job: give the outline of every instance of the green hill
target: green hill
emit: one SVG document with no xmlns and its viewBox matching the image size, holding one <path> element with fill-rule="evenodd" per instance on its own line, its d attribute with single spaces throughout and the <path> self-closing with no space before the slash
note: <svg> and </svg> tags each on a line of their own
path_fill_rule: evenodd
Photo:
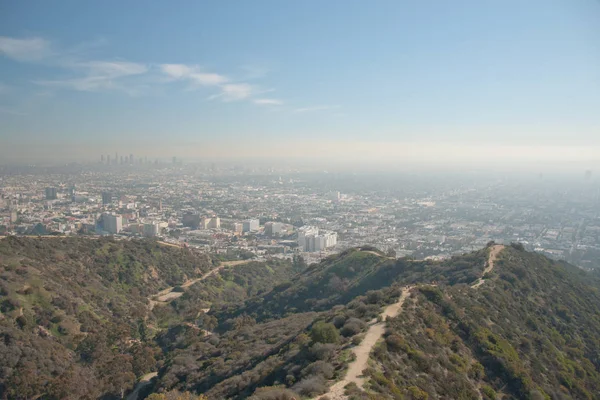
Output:
<svg viewBox="0 0 600 400">
<path fill-rule="evenodd" d="M 299 257 L 294 262 L 274 260 L 222 267 L 218 261 L 190 250 L 163 246 L 153 241 L 116 241 L 109 238 L 7 238 L 0 241 L 0 394 L 2 398 L 76 399 L 119 398 L 131 391 L 137 378 L 153 370 L 159 375 L 140 394 L 155 399 L 177 398 L 179 393 L 205 394 L 209 399 L 307 399 L 326 394 L 332 385 L 345 378 L 356 349 L 373 327 L 381 326 L 368 359 L 364 385 L 351 383 L 345 390 L 354 399 L 595 399 L 600 394 L 600 287 L 598 275 L 524 251 L 519 245 L 507 246 L 499 252 L 490 272 L 490 247 L 442 261 L 430 261 L 390 258 L 373 248 L 350 249 L 307 267 Z M 376 324 L 385 306 L 398 302 L 401 293 L 409 293 L 398 317 Z M 172 300 L 149 302 L 164 288 L 173 293 Z"/>
<path fill-rule="evenodd" d="M 103 394 L 119 396 L 121 392 L 132 387 L 136 377 L 155 368 L 156 347 L 148 339 L 149 310 L 147 297 L 162 289 L 201 275 L 213 266 L 208 257 L 187 250 L 161 246 L 153 241 L 116 241 L 109 238 L 92 239 L 84 238 L 24 238 L 8 237 L 0 241 L 0 336 L 0 393 L 6 398 L 31 398 L 43 393 L 48 398 L 65 398 L 66 394 L 73 390 L 73 398 L 96 398 Z"/>
<path fill-rule="evenodd" d="M 591 275 L 569 264 L 552 261 L 542 256 L 507 246 L 501 253 L 489 280 L 478 289 L 463 285 L 435 287 L 423 286 L 415 291 L 403 314 L 388 323 L 387 338 L 374 350 L 369 376 L 368 392 L 375 393 L 378 399 L 416 398 L 491 399 L 595 399 L 600 397 L 600 295 L 598 281 Z M 370 399 L 372 395 L 357 394 L 356 399 Z"/>
<path fill-rule="evenodd" d="M 327 258 L 317 264 L 312 265 L 289 281 L 277 286 L 270 292 L 247 301 L 245 305 L 232 310 L 215 310 L 215 314 L 221 321 L 244 314 L 250 315 L 258 320 L 277 318 L 299 312 L 327 310 L 336 305 L 346 304 L 356 297 L 365 294 L 369 291 L 382 289 L 398 283 L 412 283 L 435 282 L 451 284 L 472 282 L 481 277 L 488 253 L 485 249 L 480 251 L 455 257 L 444 261 L 432 261 L 414 260 L 407 258 L 393 259 L 371 248 L 359 249 L 353 248 Z"/>
</svg>

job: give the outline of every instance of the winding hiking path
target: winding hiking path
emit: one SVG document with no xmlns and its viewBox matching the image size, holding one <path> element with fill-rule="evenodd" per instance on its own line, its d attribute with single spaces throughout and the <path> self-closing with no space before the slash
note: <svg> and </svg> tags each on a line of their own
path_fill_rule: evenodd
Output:
<svg viewBox="0 0 600 400">
<path fill-rule="evenodd" d="M 506 246 L 502 245 L 493 245 L 490 250 L 487 267 L 483 270 L 482 278 L 479 278 L 476 283 L 470 287 L 475 289 L 481 286 L 485 281 L 484 276 L 489 273 L 494 269 L 494 263 L 497 259 L 499 252 Z"/>
<path fill-rule="evenodd" d="M 328 393 L 318 396 L 317 399 L 326 396 L 332 400 L 340 400 L 348 398 L 344 393 L 344 387 L 353 381 L 358 387 L 362 388 L 366 380 L 362 375 L 363 371 L 367 368 L 369 356 L 374 346 L 381 338 L 385 332 L 386 318 L 397 316 L 401 312 L 403 304 L 409 295 L 411 286 L 402 288 L 402 293 L 398 301 L 391 305 L 387 306 L 381 315 L 383 320 L 382 322 L 375 323 L 370 326 L 364 338 L 359 345 L 352 350 L 356 357 L 354 361 L 350 363 L 348 370 L 344 378 L 331 386 Z"/>
<path fill-rule="evenodd" d="M 157 376 L 157 372 L 153 372 L 145 375 L 141 377 L 136 386 L 133 392 L 130 393 L 126 398 L 126 400 L 136 400 L 138 399 L 139 393 L 142 389 L 150 384 L 152 379 Z"/>
<path fill-rule="evenodd" d="M 183 295 L 184 292 L 174 292 L 175 287 L 173 286 L 162 290 L 155 294 L 148 297 L 149 303 L 149 309 L 152 310 L 156 304 L 164 304 Z M 233 261 L 223 262 L 217 267 L 207 272 L 200 277 L 188 280 L 179 286 L 185 289 L 198 282 L 202 281 L 219 272 L 226 267 L 231 266 L 235 266 L 247 263 L 255 260 L 240 260 L 238 261 Z"/>
</svg>

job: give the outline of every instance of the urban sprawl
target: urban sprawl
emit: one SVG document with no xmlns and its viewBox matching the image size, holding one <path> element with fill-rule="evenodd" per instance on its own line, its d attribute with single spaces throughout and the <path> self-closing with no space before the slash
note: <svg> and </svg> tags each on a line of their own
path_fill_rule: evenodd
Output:
<svg viewBox="0 0 600 400">
<path fill-rule="evenodd" d="M 300 252 L 308 262 L 315 262 L 330 254 L 354 246 L 370 245 L 395 256 L 441 259 L 483 247 L 490 241 L 505 243 L 520 242 L 528 248 L 557 259 L 565 259 L 584 268 L 597 268 L 600 251 L 600 188 L 590 171 L 581 174 L 577 182 L 555 180 L 539 175 L 517 179 L 499 176 L 472 175 L 462 176 L 395 175 L 343 174 L 326 172 L 304 172 L 290 168 L 219 166 L 212 164 L 183 164 L 175 158 L 169 163 L 149 162 L 129 156 L 117 163 L 104 155 L 98 164 L 55 167 L 1 167 L 0 172 L 0 235 L 113 235 L 118 238 L 151 237 L 167 244 L 192 247 L 232 257 L 254 258 L 277 257 L 289 258 Z"/>
</svg>

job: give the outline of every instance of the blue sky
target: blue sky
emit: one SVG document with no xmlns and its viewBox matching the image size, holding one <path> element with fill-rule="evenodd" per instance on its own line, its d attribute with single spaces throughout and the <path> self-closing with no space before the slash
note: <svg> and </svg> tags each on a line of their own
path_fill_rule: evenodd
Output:
<svg viewBox="0 0 600 400">
<path fill-rule="evenodd" d="M 0 157 L 12 157 L 25 151 L 32 157 L 50 152 L 61 157 L 65 153 L 88 157 L 113 150 L 158 156 L 242 155 L 249 152 L 261 156 L 290 152 L 301 158 L 318 145 L 323 158 L 333 149 L 346 149 L 350 155 L 366 144 L 372 157 L 377 157 L 379 147 L 482 146 L 493 153 L 493 146 L 546 146 L 576 149 L 600 146 L 600 0 L 348 1 L 263 1 L 211 2 L 107 1 L 13 2 L 0 0 L 0 144 Z"/>
</svg>

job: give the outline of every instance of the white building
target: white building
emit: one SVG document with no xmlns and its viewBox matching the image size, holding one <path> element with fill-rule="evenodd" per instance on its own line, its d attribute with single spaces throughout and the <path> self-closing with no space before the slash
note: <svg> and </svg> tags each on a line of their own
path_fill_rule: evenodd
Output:
<svg viewBox="0 0 600 400">
<path fill-rule="evenodd" d="M 120 233 L 123 227 L 122 224 L 122 217 L 119 215 L 107 214 L 103 214 L 102 218 L 104 230 L 110 233 L 116 234 Z"/>
<path fill-rule="evenodd" d="M 208 228 L 215 229 L 219 229 L 221 225 L 220 224 L 220 218 L 215 216 L 215 217 L 210 218 L 209 225 L 208 223 Z"/>
<path fill-rule="evenodd" d="M 325 232 L 321 235 L 324 237 L 325 244 L 325 248 L 327 248 L 334 247 L 337 243 L 337 232 L 333 232 L 329 231 L 331 232 Z"/>
<path fill-rule="evenodd" d="M 329 193 L 329 200 L 333 202 L 339 202 L 341 199 L 341 195 L 339 191 L 334 191 Z"/>
<path fill-rule="evenodd" d="M 320 231 L 317 227 L 307 226 L 299 229 L 298 234 L 298 246 L 302 251 L 311 252 L 319 252 L 335 246 L 337 243 L 337 233 L 329 231 Z"/>
<path fill-rule="evenodd" d="M 211 218 L 205 217 L 204 216 L 200 219 L 199 228 L 200 229 L 208 229 L 211 221 Z"/>
<path fill-rule="evenodd" d="M 260 224 L 258 219 L 248 219 L 250 220 L 243 221 L 243 227 L 242 231 L 245 233 L 246 232 L 251 232 L 258 231 L 259 229 Z"/>
<path fill-rule="evenodd" d="M 284 227 L 283 223 L 277 222 L 268 222 L 264 224 L 265 230 L 265 234 L 271 236 L 277 235 L 282 233 Z"/>
<path fill-rule="evenodd" d="M 303 251 L 305 251 L 306 247 L 306 237 L 309 236 L 317 235 L 318 233 L 318 228 L 313 226 L 305 226 L 298 229 L 298 238 L 297 240 L 298 244 L 298 248 L 302 250 Z"/>
</svg>

